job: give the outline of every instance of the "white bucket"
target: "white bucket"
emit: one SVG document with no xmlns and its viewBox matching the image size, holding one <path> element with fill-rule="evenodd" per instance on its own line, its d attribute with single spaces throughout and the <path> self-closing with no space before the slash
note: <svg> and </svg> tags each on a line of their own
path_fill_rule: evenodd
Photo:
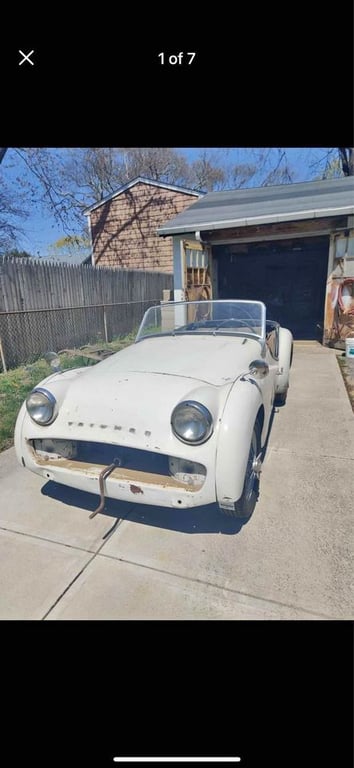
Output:
<svg viewBox="0 0 354 768">
<path fill-rule="evenodd" d="M 346 353 L 346 357 L 350 359 L 354 360 L 354 338 L 347 338 L 345 339 Z"/>
</svg>

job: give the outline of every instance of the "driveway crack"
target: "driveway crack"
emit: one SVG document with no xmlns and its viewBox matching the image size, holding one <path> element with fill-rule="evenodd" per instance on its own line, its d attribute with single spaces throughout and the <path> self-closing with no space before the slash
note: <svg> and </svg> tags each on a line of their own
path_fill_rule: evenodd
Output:
<svg viewBox="0 0 354 768">
<path fill-rule="evenodd" d="M 104 534 L 102 543 L 98 549 L 94 552 L 91 557 L 69 583 L 42 617 L 41 620 L 45 620 L 54 608 L 71 588 L 73 585 L 84 572 L 97 556 L 105 545 L 108 538 L 112 535 L 119 525 L 126 518 L 117 518 L 115 522 L 108 531 Z M 88 552 L 91 550 L 81 550 Z M 39 536 L 34 538 L 40 538 Z M 63 545 L 66 546 L 71 546 L 69 545 Z"/>
</svg>

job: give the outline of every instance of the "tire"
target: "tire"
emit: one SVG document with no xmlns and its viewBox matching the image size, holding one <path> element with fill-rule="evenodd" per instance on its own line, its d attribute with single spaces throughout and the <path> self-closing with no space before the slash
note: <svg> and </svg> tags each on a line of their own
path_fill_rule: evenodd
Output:
<svg viewBox="0 0 354 768">
<path fill-rule="evenodd" d="M 258 420 L 256 420 L 253 430 L 250 447 L 242 495 L 234 504 L 233 508 L 225 509 L 220 508 L 220 511 L 225 515 L 240 519 L 245 519 L 249 518 L 253 511 L 258 497 L 259 487 L 259 477 L 252 469 L 252 465 L 254 460 L 259 454 L 261 450 L 261 428 Z"/>
<path fill-rule="evenodd" d="M 274 403 L 276 407 L 277 406 L 284 406 L 286 402 L 287 396 L 287 390 L 284 392 L 276 394 Z"/>
</svg>

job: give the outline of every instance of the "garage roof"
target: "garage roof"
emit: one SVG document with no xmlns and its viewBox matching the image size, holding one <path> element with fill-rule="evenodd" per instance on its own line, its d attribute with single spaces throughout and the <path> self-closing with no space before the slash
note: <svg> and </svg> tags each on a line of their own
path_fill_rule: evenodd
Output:
<svg viewBox="0 0 354 768">
<path fill-rule="evenodd" d="M 354 177 L 344 177 L 339 179 L 225 191 L 209 193 L 190 206 L 184 211 L 158 229 L 160 236 L 262 224 L 330 216 L 354 214 Z"/>
</svg>

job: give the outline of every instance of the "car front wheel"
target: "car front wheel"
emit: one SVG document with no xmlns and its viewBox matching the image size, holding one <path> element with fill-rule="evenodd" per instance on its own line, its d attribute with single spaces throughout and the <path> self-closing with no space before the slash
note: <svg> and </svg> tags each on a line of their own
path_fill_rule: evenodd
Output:
<svg viewBox="0 0 354 768">
<path fill-rule="evenodd" d="M 279 393 L 276 394 L 275 397 L 274 405 L 277 406 L 284 406 L 286 402 L 287 398 L 287 389 L 285 392 Z"/>
<path fill-rule="evenodd" d="M 223 509 L 219 508 L 222 513 L 235 518 L 249 518 L 252 513 L 258 497 L 259 487 L 259 475 L 261 467 L 261 461 L 260 457 L 261 447 L 261 430 L 259 421 L 255 421 L 250 446 L 244 482 L 243 491 L 241 497 L 234 503 L 233 508 Z"/>
</svg>

